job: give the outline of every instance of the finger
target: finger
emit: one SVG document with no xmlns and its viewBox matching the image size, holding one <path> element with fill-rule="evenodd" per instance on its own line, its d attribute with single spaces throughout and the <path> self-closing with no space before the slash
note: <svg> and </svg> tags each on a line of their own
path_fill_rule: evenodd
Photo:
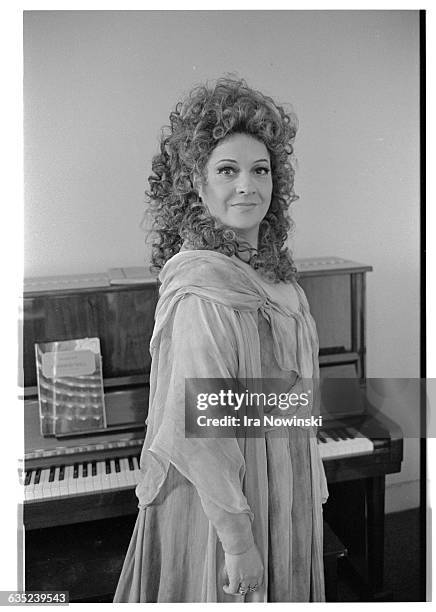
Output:
<svg viewBox="0 0 436 612">
<path fill-rule="evenodd" d="M 253 577 L 248 578 L 245 582 L 248 586 L 246 588 L 249 592 L 253 592 L 259 590 L 263 582 L 263 577 L 259 577 L 259 578 L 253 576 Z"/>
<path fill-rule="evenodd" d="M 259 590 L 260 586 L 259 582 L 255 581 L 252 581 L 248 587 L 248 592 L 254 592 Z"/>
<path fill-rule="evenodd" d="M 253 578 L 250 582 L 250 585 L 254 585 L 257 584 L 258 586 L 262 586 L 264 581 L 264 578 L 263 573 L 261 576 Z"/>
<path fill-rule="evenodd" d="M 229 583 L 230 581 L 230 579 L 226 568 L 225 565 L 224 565 L 221 570 L 221 576 L 223 580 L 223 581 Z"/>
<path fill-rule="evenodd" d="M 238 596 L 242 595 L 242 594 L 238 592 L 239 587 L 237 586 L 232 588 L 230 585 L 223 585 L 223 589 L 226 594 L 233 595 L 238 595 Z"/>
<path fill-rule="evenodd" d="M 239 580 L 235 579 L 232 580 L 231 579 L 229 585 L 224 585 L 223 588 L 224 592 L 228 594 L 238 594 L 238 591 L 240 584 Z M 245 586 L 244 589 L 246 588 Z"/>
</svg>

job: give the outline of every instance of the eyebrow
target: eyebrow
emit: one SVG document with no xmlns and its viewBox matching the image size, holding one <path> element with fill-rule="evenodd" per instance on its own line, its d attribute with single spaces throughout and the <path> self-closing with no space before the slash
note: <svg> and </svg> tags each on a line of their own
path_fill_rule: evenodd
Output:
<svg viewBox="0 0 436 612">
<path fill-rule="evenodd" d="M 227 162 L 238 163 L 236 160 L 228 158 L 224 158 L 217 161 L 216 164 L 224 162 Z M 253 162 L 253 164 L 259 163 L 260 162 L 264 162 L 269 163 L 269 160 L 265 159 L 264 157 Z"/>
</svg>

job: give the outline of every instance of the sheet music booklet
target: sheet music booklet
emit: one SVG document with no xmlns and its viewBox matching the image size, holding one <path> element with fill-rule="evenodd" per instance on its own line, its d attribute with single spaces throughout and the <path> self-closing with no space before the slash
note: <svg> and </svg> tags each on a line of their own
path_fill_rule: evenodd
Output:
<svg viewBox="0 0 436 612">
<path fill-rule="evenodd" d="M 107 424 L 104 397 L 102 370 L 102 363 L 99 338 L 84 338 L 35 344 L 41 436 L 60 436 L 106 428 Z"/>
</svg>

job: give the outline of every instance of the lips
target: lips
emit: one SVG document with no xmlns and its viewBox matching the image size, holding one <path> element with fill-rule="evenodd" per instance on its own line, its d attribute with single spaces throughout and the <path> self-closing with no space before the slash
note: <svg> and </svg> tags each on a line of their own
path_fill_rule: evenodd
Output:
<svg viewBox="0 0 436 612">
<path fill-rule="evenodd" d="M 231 206 L 234 207 L 252 207 L 257 206 L 257 204 L 249 202 L 248 203 L 244 203 L 240 202 L 242 203 L 236 203 Z"/>
</svg>

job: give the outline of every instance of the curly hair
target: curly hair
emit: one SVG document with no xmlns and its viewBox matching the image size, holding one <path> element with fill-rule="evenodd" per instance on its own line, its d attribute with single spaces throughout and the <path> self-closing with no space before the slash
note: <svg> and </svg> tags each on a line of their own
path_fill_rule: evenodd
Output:
<svg viewBox="0 0 436 612">
<path fill-rule="evenodd" d="M 291 253 L 284 243 L 294 223 L 287 214 L 290 204 L 297 199 L 294 190 L 293 144 L 297 127 L 297 120 L 293 113 L 287 113 L 270 98 L 248 87 L 245 81 L 225 77 L 217 80 L 214 86 L 207 84 L 195 87 L 170 115 L 170 125 L 162 129 L 160 151 L 152 160 L 152 175 L 148 178 L 149 186 L 148 196 L 155 240 L 152 244 L 151 269 L 156 272 L 174 255 L 179 252 L 184 241 L 193 249 L 215 250 L 229 256 L 248 253 L 250 265 L 271 282 L 292 282 L 297 276 Z M 194 185 L 194 177 L 204 177 L 209 156 L 218 143 L 230 135 L 238 133 L 250 135 L 264 144 L 269 152 L 273 182 L 271 204 L 259 227 L 258 249 L 254 249 L 230 228 L 211 215 L 201 200 Z"/>
</svg>

